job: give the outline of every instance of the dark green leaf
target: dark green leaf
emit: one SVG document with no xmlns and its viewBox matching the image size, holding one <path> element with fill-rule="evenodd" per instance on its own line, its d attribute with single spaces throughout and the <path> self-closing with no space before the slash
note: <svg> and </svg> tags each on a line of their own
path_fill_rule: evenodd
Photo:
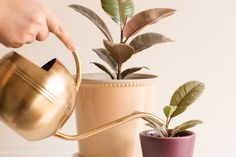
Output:
<svg viewBox="0 0 236 157">
<path fill-rule="evenodd" d="M 173 114 L 172 114 L 171 118 L 176 116 L 180 114 L 186 110 L 188 106 L 192 104 L 201 94 L 203 92 L 204 88 L 205 87 L 203 83 L 196 81 L 191 81 L 189 82 L 188 82 L 179 87 L 175 92 L 172 97 L 170 103 L 171 106 L 177 106 L 177 108 Z"/>
<path fill-rule="evenodd" d="M 115 78 L 111 72 L 103 65 L 99 63 L 94 62 L 90 62 L 99 68 L 100 69 L 107 73 L 113 80 Z"/>
<path fill-rule="evenodd" d="M 165 106 L 163 109 L 164 115 L 165 113 L 166 118 L 170 118 L 173 113 L 174 113 L 177 108 L 177 106 Z"/>
<path fill-rule="evenodd" d="M 171 15 L 175 13 L 175 11 L 174 9 L 166 8 L 154 8 L 156 9 L 151 9 L 143 11 L 137 14 L 130 19 L 125 26 L 124 29 L 123 33 L 124 37 L 128 38 L 137 33 L 141 30 L 148 25 L 153 24 L 166 17 Z"/>
<path fill-rule="evenodd" d="M 159 124 L 155 125 L 151 123 L 147 123 L 146 126 L 150 127 L 156 131 L 159 136 L 164 137 L 165 137 L 165 134 L 162 132 L 164 132 L 163 128 L 159 125 L 157 125 Z"/>
<path fill-rule="evenodd" d="M 144 118 L 143 119 L 148 122 L 146 125 L 152 128 L 156 125 L 156 123 L 148 119 Z"/>
<path fill-rule="evenodd" d="M 177 126 L 172 130 L 171 135 L 172 137 L 178 133 L 182 132 L 188 129 L 193 127 L 198 124 L 201 124 L 203 122 L 199 120 L 191 120 L 189 121 L 188 121 L 184 123 L 180 124 L 182 125 Z"/>
<path fill-rule="evenodd" d="M 109 51 L 110 55 L 118 65 L 120 65 L 128 60 L 134 53 L 134 49 L 130 46 L 129 45 L 120 43 L 116 44 L 106 40 L 104 40 L 104 44 L 105 48 Z"/>
<path fill-rule="evenodd" d="M 101 0 L 102 6 L 102 7 L 107 14 L 110 15 L 114 22 L 115 21 L 117 23 L 124 23 L 126 17 L 130 17 L 133 16 L 134 10 L 134 5 L 132 0 Z"/>
<path fill-rule="evenodd" d="M 80 13 L 89 19 L 99 28 L 109 41 L 113 41 L 112 37 L 109 30 L 108 29 L 107 25 L 105 23 L 96 13 L 88 8 L 85 7 L 80 5 L 74 4 L 70 5 L 69 6 L 69 7 Z"/>
<path fill-rule="evenodd" d="M 139 52 L 152 46 L 156 44 L 164 43 L 167 42 L 171 42 L 172 40 L 160 34 L 156 33 L 146 33 L 139 35 L 132 40 L 129 45 L 133 47 L 135 51 L 135 53 Z"/>
<path fill-rule="evenodd" d="M 158 134 L 163 137 L 168 136 L 168 132 L 167 131 L 164 123 L 162 122 L 160 122 L 163 120 L 160 119 L 161 121 L 154 121 L 154 120 L 147 118 L 142 118 L 149 123 L 146 124 L 146 125 L 152 128 L 157 131 Z"/>
<path fill-rule="evenodd" d="M 104 61 L 116 72 L 117 70 L 117 66 L 118 68 L 117 64 L 110 55 L 109 53 L 106 49 L 102 48 L 97 48 L 99 49 L 93 49 L 94 52 Z"/>
<path fill-rule="evenodd" d="M 132 67 L 134 68 L 130 68 L 125 70 L 121 73 L 122 80 L 123 79 L 129 75 L 134 73 L 142 69 L 148 69 L 149 71 L 149 68 L 147 67 Z"/>
<path fill-rule="evenodd" d="M 160 119 L 156 121 L 153 120 L 149 118 L 144 118 L 142 119 L 152 124 L 153 125 L 158 125 L 163 126 L 164 125 L 164 121 Z"/>
</svg>

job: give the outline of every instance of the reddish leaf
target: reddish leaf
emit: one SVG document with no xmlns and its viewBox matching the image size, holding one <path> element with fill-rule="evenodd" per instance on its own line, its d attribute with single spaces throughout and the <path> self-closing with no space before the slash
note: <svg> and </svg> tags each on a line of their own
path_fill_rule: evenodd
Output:
<svg viewBox="0 0 236 157">
<path fill-rule="evenodd" d="M 151 9 L 143 11 L 137 14 L 130 19 L 130 21 L 128 21 L 124 29 L 123 36 L 124 34 L 124 37 L 128 38 L 137 33 L 141 30 L 148 25 L 153 24 L 166 17 L 171 15 L 175 13 L 175 11 L 174 9 L 166 8 L 154 8 L 156 9 Z"/>
<path fill-rule="evenodd" d="M 104 40 L 104 45 L 106 49 L 110 52 L 110 55 L 118 65 L 120 65 L 125 62 L 135 53 L 133 48 L 130 46 L 129 45 L 120 43 L 116 44 L 106 40 Z"/>
</svg>

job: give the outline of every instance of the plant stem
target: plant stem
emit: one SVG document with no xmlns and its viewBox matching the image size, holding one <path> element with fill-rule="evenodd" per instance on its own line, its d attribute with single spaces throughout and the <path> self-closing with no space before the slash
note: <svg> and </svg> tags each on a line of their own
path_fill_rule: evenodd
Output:
<svg viewBox="0 0 236 157">
<path fill-rule="evenodd" d="M 122 43 L 126 43 L 128 41 L 129 37 L 125 39 Z"/>
<path fill-rule="evenodd" d="M 169 118 L 167 118 L 166 121 L 166 129 L 168 129 L 169 125 L 169 121 L 170 123 Z"/>
<path fill-rule="evenodd" d="M 121 80 L 121 65 L 118 65 L 117 76 L 118 81 L 120 78 Z"/>
<path fill-rule="evenodd" d="M 120 29 L 121 29 L 120 33 L 121 31 L 120 36 L 120 43 L 124 42 L 123 41 L 123 31 L 122 24 L 120 24 Z"/>
<path fill-rule="evenodd" d="M 127 15 L 124 21 L 123 26 L 121 26 L 121 36 L 120 43 L 124 43 L 123 40 L 124 37 L 123 34 L 124 29 L 127 22 Z"/>
<path fill-rule="evenodd" d="M 121 34 L 120 39 L 120 43 L 122 43 L 123 39 L 123 24 L 122 19 L 123 21 L 122 16 L 121 4 L 121 0 L 118 0 L 119 16 L 120 16 L 119 20 L 120 18 L 120 30 Z"/>
<path fill-rule="evenodd" d="M 169 119 L 167 117 L 166 121 L 166 125 L 165 123 L 166 127 L 167 129 L 169 124 L 168 121 Z"/>
<path fill-rule="evenodd" d="M 167 118 L 164 126 L 166 131 L 166 137 L 169 137 L 168 129 L 169 125 L 169 118 Z"/>
<path fill-rule="evenodd" d="M 166 129 L 168 130 L 171 119 L 172 118 L 167 118 L 166 121 Z"/>
</svg>

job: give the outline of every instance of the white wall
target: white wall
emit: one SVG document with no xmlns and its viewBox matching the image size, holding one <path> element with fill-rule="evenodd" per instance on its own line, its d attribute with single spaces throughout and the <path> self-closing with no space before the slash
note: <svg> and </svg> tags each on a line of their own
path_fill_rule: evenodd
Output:
<svg viewBox="0 0 236 157">
<path fill-rule="evenodd" d="M 177 13 L 155 25 L 148 27 L 143 31 L 156 31 L 165 35 L 176 41 L 175 43 L 162 44 L 149 49 L 135 56 L 125 65 L 145 65 L 151 68 L 151 72 L 159 75 L 158 100 L 158 115 L 163 116 L 161 112 L 162 107 L 167 104 L 173 91 L 180 85 L 186 81 L 191 80 L 200 80 L 206 84 L 206 88 L 205 92 L 199 100 L 183 115 L 175 120 L 176 123 L 186 119 L 197 118 L 203 120 L 204 124 L 195 128 L 198 136 L 196 152 L 202 154 L 217 150 L 224 154 L 228 152 L 228 156 L 236 153 L 235 147 L 236 143 L 235 130 L 236 132 L 235 118 L 236 102 L 235 98 L 236 94 L 236 46 L 235 42 L 236 32 L 236 17 L 235 0 L 149 0 L 148 2 L 144 0 L 135 1 L 136 5 L 136 12 L 153 7 L 168 7 L 177 9 Z M 47 0 L 46 2 L 59 18 L 78 45 L 82 63 L 82 72 L 91 72 L 98 71 L 95 67 L 89 64 L 93 60 L 99 61 L 97 57 L 90 49 L 102 46 L 102 42 L 103 36 L 94 25 L 85 18 L 68 8 L 67 5 L 73 3 L 79 3 L 93 9 L 106 20 L 114 36 L 118 39 L 118 28 L 101 9 L 99 0 L 59 0 Z M 29 142 L 24 140 L 2 123 L 0 123 L 0 151 L 61 151 L 76 152 L 76 142 L 69 142 L 63 141 L 54 137 L 38 142 Z M 50 36 L 45 42 L 28 45 L 16 50 L 40 66 L 53 57 L 57 57 L 74 73 L 74 65 L 72 61 L 72 56 L 54 36 Z M 75 122 L 73 116 L 65 127 L 64 131 L 72 133 L 75 131 Z M 11 50 L 0 46 L 0 56 Z"/>
</svg>

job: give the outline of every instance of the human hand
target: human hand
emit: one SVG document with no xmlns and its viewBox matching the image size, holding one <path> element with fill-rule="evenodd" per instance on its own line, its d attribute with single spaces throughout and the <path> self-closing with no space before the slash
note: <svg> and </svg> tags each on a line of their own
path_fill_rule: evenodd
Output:
<svg viewBox="0 0 236 157">
<path fill-rule="evenodd" d="M 49 32 L 50 32 L 56 35 L 58 39 L 60 39 L 64 44 L 70 51 L 75 51 L 75 48 L 70 38 L 62 26 L 49 9 L 45 6 L 41 0 L 0 0 L 0 42 L 7 47 L 11 47 L 16 48 L 23 46 L 22 45 L 31 43 L 36 40 L 41 41 L 45 40 L 48 36 Z"/>
</svg>

